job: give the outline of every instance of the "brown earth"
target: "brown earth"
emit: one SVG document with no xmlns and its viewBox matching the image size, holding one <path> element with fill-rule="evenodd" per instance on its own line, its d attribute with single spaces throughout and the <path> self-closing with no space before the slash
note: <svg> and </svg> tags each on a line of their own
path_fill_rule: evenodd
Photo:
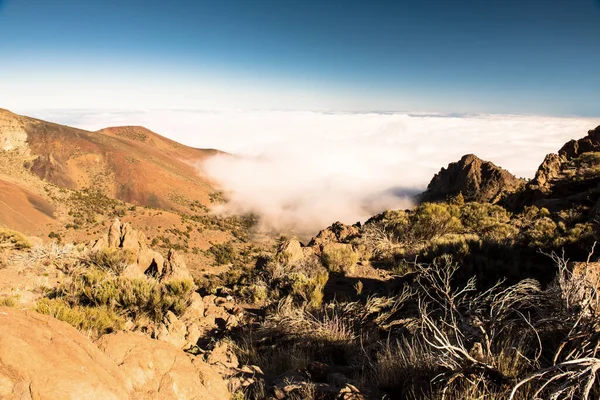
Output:
<svg viewBox="0 0 600 400">
<path fill-rule="evenodd" d="M 225 228 L 211 222 L 215 219 L 210 215 L 211 195 L 218 191 L 217 185 L 199 172 L 202 161 L 220 152 L 216 150 L 187 147 L 142 127 L 132 126 L 108 128 L 92 132 L 22 116 L 0 109 L 0 225 L 47 240 L 49 234 L 65 243 L 74 242 L 86 242 L 105 230 L 116 216 L 144 230 L 149 241 L 160 239 L 155 245 L 164 249 L 175 247 L 188 252 L 186 256 L 193 271 L 207 269 L 211 261 L 202 252 L 216 243 L 232 240 L 231 233 Z M 202 217 L 212 218 L 208 223 Z"/>
<path fill-rule="evenodd" d="M 27 190 L 15 184 L 0 179 L 0 221 L 4 224 L 19 231 L 30 234 L 36 234 L 44 227 L 55 222 L 53 215 L 55 207 L 42 197 Z"/>
</svg>

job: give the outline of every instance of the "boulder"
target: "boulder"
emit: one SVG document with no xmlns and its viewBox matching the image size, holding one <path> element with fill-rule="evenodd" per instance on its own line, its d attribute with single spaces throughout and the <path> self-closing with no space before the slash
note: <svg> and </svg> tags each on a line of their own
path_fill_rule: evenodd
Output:
<svg viewBox="0 0 600 400">
<path fill-rule="evenodd" d="M 109 228 L 108 237 L 108 247 L 111 248 L 116 248 L 120 246 L 121 242 L 121 224 L 118 218 L 115 218 L 115 219 Z"/>
<path fill-rule="evenodd" d="M 185 263 L 183 256 L 179 253 L 172 249 L 171 249 L 167 255 L 167 259 L 163 273 L 161 276 L 161 281 L 178 280 L 193 280 L 193 279 Z"/>
<path fill-rule="evenodd" d="M 89 399 L 93 400 L 118 399 L 129 399 L 129 387 L 117 365 L 91 342 L 74 328 L 66 323 L 34 312 L 2 307 L 0 313 L 0 399 Z"/>
<path fill-rule="evenodd" d="M 429 184 L 426 191 L 420 197 L 420 201 L 427 202 L 444 201 L 451 197 L 462 194 L 465 201 L 471 201 L 497 203 L 507 195 L 513 193 L 526 182 L 522 179 L 518 178 L 503 169 L 488 161 L 484 161 L 472 154 L 466 154 L 458 162 L 450 163 L 447 168 L 442 168 L 439 173 L 435 175 Z"/>
<path fill-rule="evenodd" d="M 294 264 L 300 261 L 304 258 L 304 255 L 301 243 L 296 239 L 287 240 L 281 244 L 278 250 L 278 254 L 283 255 L 286 259 L 289 264 Z"/>
<path fill-rule="evenodd" d="M 97 342 L 98 346 L 111 360 L 117 364 L 126 378 L 126 385 L 132 388 L 134 399 L 181 400 L 185 399 L 208 400 L 220 400 L 229 398 L 227 383 L 209 366 L 201 360 L 182 351 L 171 344 L 149 338 L 141 334 L 120 332 L 102 336 Z"/>
<path fill-rule="evenodd" d="M 206 361 L 210 364 L 216 364 L 224 366 L 228 368 L 236 368 L 240 365 L 237 357 L 234 352 L 225 341 L 218 341 L 208 355 Z"/>
<path fill-rule="evenodd" d="M 177 317 L 172 311 L 168 311 L 158 329 L 158 332 L 156 338 L 171 344 L 178 348 L 184 348 L 187 343 L 187 328 L 185 324 L 177 318 Z"/>
</svg>

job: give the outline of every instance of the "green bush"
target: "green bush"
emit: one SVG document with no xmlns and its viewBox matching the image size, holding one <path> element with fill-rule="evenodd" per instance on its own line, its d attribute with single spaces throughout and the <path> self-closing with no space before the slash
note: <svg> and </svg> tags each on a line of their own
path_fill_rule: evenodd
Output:
<svg viewBox="0 0 600 400">
<path fill-rule="evenodd" d="M 97 268 L 104 271 L 111 272 L 117 275 L 121 274 L 128 265 L 136 262 L 135 255 L 133 252 L 127 250 L 106 248 L 99 251 L 89 253 L 89 255 L 82 260 L 85 265 Z"/>
<path fill-rule="evenodd" d="M 214 256 L 216 265 L 221 265 L 233 263 L 236 260 L 237 256 L 236 252 L 233 246 L 230 242 L 225 243 L 213 245 L 208 251 Z"/>
<path fill-rule="evenodd" d="M 291 294 L 297 299 L 301 299 L 302 303 L 306 304 L 311 308 L 319 308 L 322 303 L 324 295 L 324 288 L 328 280 L 329 276 L 326 272 L 317 274 L 313 276 L 308 276 L 300 272 L 297 272 L 290 274 L 289 279 L 291 286 Z"/>
<path fill-rule="evenodd" d="M 353 272 L 353 269 L 358 260 L 357 254 L 353 251 L 351 247 L 346 245 L 336 245 L 332 244 L 324 247 L 322 254 L 322 262 L 327 269 L 332 272 Z"/>
<path fill-rule="evenodd" d="M 70 282 L 62 285 L 56 290 L 56 296 L 62 298 L 73 306 L 80 305 L 94 307 L 104 307 L 135 319 L 146 316 L 156 321 L 160 321 L 167 311 L 171 311 L 180 316 L 188 307 L 195 286 L 191 280 L 173 280 L 166 283 L 160 283 L 152 279 L 119 277 L 98 268 L 88 268 L 74 273 Z"/>
<path fill-rule="evenodd" d="M 124 318 L 119 315 L 113 310 L 105 306 L 101 307 L 94 307 L 72 306 L 62 299 L 53 299 L 43 298 L 38 301 L 35 307 L 35 311 L 48 315 L 65 322 L 84 332 L 92 332 L 96 337 L 122 329 L 125 322 Z"/>
</svg>

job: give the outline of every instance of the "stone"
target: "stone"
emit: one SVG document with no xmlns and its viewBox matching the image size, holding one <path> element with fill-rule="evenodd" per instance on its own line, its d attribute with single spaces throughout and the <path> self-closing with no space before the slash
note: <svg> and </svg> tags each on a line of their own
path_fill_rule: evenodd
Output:
<svg viewBox="0 0 600 400">
<path fill-rule="evenodd" d="M 168 253 L 164 271 L 161 277 L 161 281 L 178 280 L 193 280 L 193 279 L 185 263 L 183 256 L 179 253 L 172 249 Z"/>
<path fill-rule="evenodd" d="M 121 242 L 121 224 L 118 218 L 115 218 L 109 229 L 108 236 L 108 247 L 111 248 L 116 248 L 120 246 Z"/>
<path fill-rule="evenodd" d="M 129 387 L 122 373 L 114 362 L 101 351 L 88 339 L 67 323 L 33 312 L 1 307 L 0 315 L 0 399 L 88 399 L 92 400 L 115 399 L 128 399 Z"/>
<path fill-rule="evenodd" d="M 171 344 L 178 348 L 184 348 L 187 343 L 187 328 L 185 324 L 177 318 L 177 317 L 172 311 L 167 311 L 162 323 L 159 328 L 156 338 Z"/>
<path fill-rule="evenodd" d="M 296 239 L 291 239 L 287 240 L 281 244 L 278 250 L 278 254 L 280 254 L 284 256 L 289 264 L 294 264 L 300 261 L 305 257 L 303 252 L 301 243 Z"/>
<path fill-rule="evenodd" d="M 450 163 L 447 168 L 443 168 L 433 177 L 424 193 L 420 195 L 420 201 L 425 202 L 443 201 L 462 194 L 465 201 L 471 201 L 497 203 L 510 193 L 514 193 L 517 189 L 525 184 L 524 180 L 516 177 L 507 171 L 488 161 L 483 160 L 472 154 L 467 154 L 457 162 Z"/>
<path fill-rule="evenodd" d="M 151 339 L 141 334 L 130 332 L 120 332 L 102 336 L 97 342 L 98 346 L 118 367 L 126 378 L 126 385 L 132 388 L 136 399 L 178 400 L 182 399 L 215 400 L 228 399 L 230 395 L 225 381 L 209 366 L 198 358 L 188 354 L 168 343 Z"/>
</svg>

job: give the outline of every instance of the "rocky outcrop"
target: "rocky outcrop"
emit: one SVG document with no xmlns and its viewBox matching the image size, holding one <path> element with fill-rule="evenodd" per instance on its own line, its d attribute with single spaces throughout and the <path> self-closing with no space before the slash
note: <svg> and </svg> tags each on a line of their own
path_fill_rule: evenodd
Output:
<svg viewBox="0 0 600 400">
<path fill-rule="evenodd" d="M 525 184 L 525 180 L 518 178 L 503 169 L 488 161 L 484 161 L 471 153 L 462 157 L 458 162 L 450 163 L 447 168 L 442 168 L 439 173 L 435 175 L 429 184 L 426 191 L 420 197 L 420 201 L 427 202 L 444 201 L 461 193 L 466 201 L 488 202 L 497 203 L 508 194 L 512 193 Z"/>
<path fill-rule="evenodd" d="M 508 203 L 511 208 L 518 209 L 528 205 L 534 205 L 547 208 L 552 211 L 559 211 L 571 207 L 575 204 L 584 209 L 594 209 L 600 198 L 600 191 L 599 187 L 600 181 L 600 126 L 595 129 L 589 131 L 587 136 L 581 139 L 568 141 L 557 153 L 548 154 L 536 172 L 535 178 L 528 183 L 523 191 L 514 196 Z"/>
<path fill-rule="evenodd" d="M 193 280 L 193 279 L 186 266 L 185 260 L 182 255 L 175 251 L 176 250 L 170 249 L 167 256 L 167 261 L 160 277 L 161 281 L 178 280 Z"/>
<path fill-rule="evenodd" d="M 128 399 L 131 386 L 127 384 L 122 373 L 114 362 L 74 328 L 67 324 L 45 315 L 8 308 L 0 308 L 0 399 L 89 399 L 93 400 L 118 399 Z"/>
<path fill-rule="evenodd" d="M 568 142 L 559 150 L 558 155 L 563 159 L 568 161 L 578 157 L 582 154 L 588 152 L 600 152 L 600 125 L 594 129 L 589 131 L 586 137 L 576 140 L 572 140 Z"/>
<path fill-rule="evenodd" d="M 27 138 L 27 134 L 24 128 L 24 123 L 20 117 L 6 110 L 0 109 L 0 150 L 9 151 L 18 151 L 21 153 L 28 153 Z"/>
<path fill-rule="evenodd" d="M 123 276 L 132 277 L 139 277 L 150 276 L 161 280 L 184 279 L 193 279 L 186 266 L 183 256 L 173 250 L 170 250 L 166 260 L 160 253 L 148 247 L 147 243 L 146 236 L 143 232 L 135 230 L 129 223 L 121 223 L 117 217 L 110 226 L 107 233 L 104 236 L 90 244 L 90 248 L 92 252 L 103 251 L 107 249 L 112 249 L 126 252 L 133 262 L 126 267 L 122 274 Z"/>
<path fill-rule="evenodd" d="M 68 324 L 38 313 L 2 307 L 0 313 L 0 399 L 56 399 L 139 400 L 144 399 L 169 400 L 174 399 L 220 400 L 229 398 L 227 383 L 214 368 L 198 357 L 186 353 L 171 344 L 152 339 L 140 333 L 122 332 L 102 336 L 95 344 Z"/>
<path fill-rule="evenodd" d="M 151 339 L 141 334 L 122 332 L 103 336 L 97 342 L 99 348 L 117 365 L 125 378 L 126 385 L 133 391 L 132 399 L 147 399 L 176 400 L 183 399 L 214 400 L 229 399 L 227 384 L 212 368 L 199 358 L 183 352 L 171 344 Z"/>
<path fill-rule="evenodd" d="M 354 225 L 347 225 L 338 221 L 327 228 L 319 232 L 310 242 L 308 246 L 311 247 L 318 246 L 320 249 L 328 243 L 349 243 L 353 239 L 360 235 L 360 227 L 358 224 Z"/>
</svg>

